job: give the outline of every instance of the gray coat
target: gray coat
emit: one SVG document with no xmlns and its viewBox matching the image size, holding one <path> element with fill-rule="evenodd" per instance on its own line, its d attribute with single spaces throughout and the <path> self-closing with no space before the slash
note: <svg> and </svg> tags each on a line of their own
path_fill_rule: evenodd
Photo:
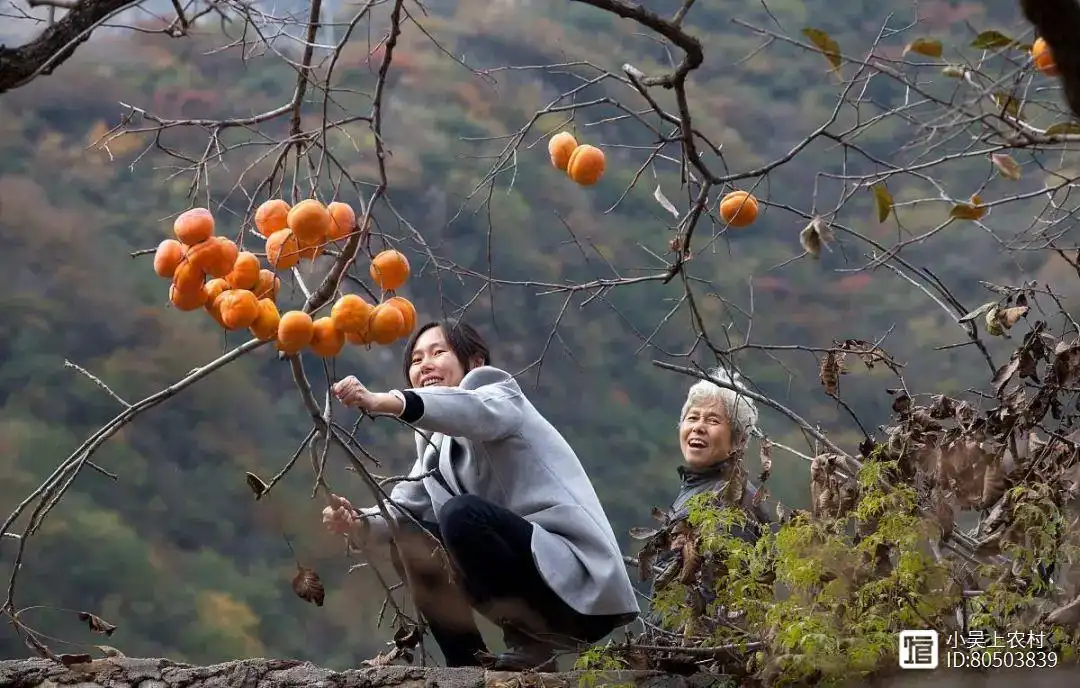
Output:
<svg viewBox="0 0 1080 688">
<path fill-rule="evenodd" d="M 409 474 L 417 477 L 436 467 L 450 490 L 432 475 L 420 481 L 399 482 L 390 493 L 391 499 L 409 510 L 419 520 L 437 521 L 442 506 L 454 495 L 466 493 L 478 496 L 517 513 L 533 524 L 532 550 L 537 567 L 547 583 L 570 607 L 583 614 L 637 614 L 641 612 L 615 536 L 583 465 L 565 439 L 530 403 L 511 374 L 489 365 L 470 370 L 458 387 L 431 387 L 410 389 L 423 400 L 424 414 L 414 425 L 425 433 L 416 435 L 417 459 Z M 373 535 L 385 539 L 389 529 L 375 506 L 360 510 L 370 521 Z M 394 519 L 405 519 L 387 502 L 386 508 Z M 450 462 L 452 444 L 460 447 Z"/>
</svg>

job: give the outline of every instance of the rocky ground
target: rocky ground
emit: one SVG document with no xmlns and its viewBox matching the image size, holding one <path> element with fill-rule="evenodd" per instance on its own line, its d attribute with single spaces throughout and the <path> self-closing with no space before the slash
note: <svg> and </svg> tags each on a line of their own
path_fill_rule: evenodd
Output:
<svg viewBox="0 0 1080 688">
<path fill-rule="evenodd" d="M 581 672 L 537 674 L 486 671 L 479 669 L 424 668 L 392 666 L 336 672 L 297 660 L 247 659 L 206 666 L 192 666 L 163 659 L 119 658 L 101 659 L 69 668 L 47 659 L 0 660 L 0 688 L 58 688 L 63 685 L 84 688 L 562 688 L 598 688 L 605 686 L 624 688 L 700 688 L 738 685 L 734 683 L 724 684 L 703 675 L 687 677 L 651 672 L 616 672 L 590 675 L 584 682 Z M 1025 672 L 996 671 L 983 673 L 954 671 L 923 672 L 909 671 L 863 685 L 902 688 L 929 685 L 942 688 L 1005 688 L 1022 683 L 1024 688 L 1054 688 L 1080 685 L 1080 676 L 1075 668 L 1057 670 L 1036 670 Z"/>
</svg>

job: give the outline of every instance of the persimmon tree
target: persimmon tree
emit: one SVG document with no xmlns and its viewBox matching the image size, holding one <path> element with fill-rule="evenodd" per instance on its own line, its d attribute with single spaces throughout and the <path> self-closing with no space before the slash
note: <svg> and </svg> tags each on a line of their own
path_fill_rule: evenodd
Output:
<svg viewBox="0 0 1080 688">
<path fill-rule="evenodd" d="M 89 662 L 90 654 L 58 655 L 22 617 L 16 595 L 23 551 L 83 470 L 108 471 L 94 462 L 95 452 L 136 417 L 240 358 L 268 346 L 289 368 L 312 427 L 275 477 L 245 476 L 257 500 L 265 499 L 305 455 L 322 498 L 331 499 L 324 470 L 332 446 L 380 504 L 394 478 L 381 479 L 359 432 L 340 423 L 326 389 L 317 389 L 308 371 L 350 346 L 379 347 L 399 341 L 416 327 L 416 310 L 401 291 L 414 281 L 450 274 L 483 292 L 496 287 L 533 290 L 572 301 L 603 299 L 614 290 L 676 284 L 682 292 L 667 318 L 684 317 L 686 350 L 668 357 L 689 359 L 702 350 L 750 383 L 741 392 L 786 418 L 809 439 L 809 452 L 763 437 L 761 481 L 768 479 L 773 449 L 808 460 L 811 510 L 782 509 L 779 527 L 751 547 L 728 534 L 740 515 L 719 503 L 698 503 L 688 523 L 672 524 L 661 510 L 657 528 L 634 532 L 645 543 L 635 563 L 645 578 L 658 574 L 654 606 L 660 621 L 643 620 L 641 633 L 585 653 L 581 666 L 686 666 L 768 682 L 846 677 L 895 665 L 895 633 L 905 627 L 1045 628 L 1063 662 L 1072 657 L 1080 605 L 1067 581 L 1075 528 L 1068 511 L 1076 488 L 1077 445 L 1071 429 L 1080 364 L 1080 327 L 1045 284 L 985 284 L 991 296 L 980 308 L 965 307 L 942 280 L 904 255 L 949 228 L 986 232 L 1008 249 L 1056 252 L 1080 272 L 1080 256 L 1065 234 L 1075 220 L 1073 148 L 1080 139 L 1080 5 L 1074 0 L 1021 0 L 1025 21 L 1013 36 L 986 30 L 961 43 L 920 33 L 919 23 L 884 25 L 865 50 L 855 52 L 812 24 L 793 32 L 732 18 L 732 30 L 761 39 L 761 52 L 780 45 L 819 55 L 826 78 L 813 87 L 836 96 L 830 116 L 812 124 L 784 154 L 751 169 L 729 169 L 722 139 L 701 127 L 693 80 L 707 49 L 695 34 L 693 0 L 664 15 L 626 0 L 577 0 L 582 5 L 635 23 L 665 46 L 672 67 L 649 73 L 630 57 L 618 72 L 589 62 L 516 68 L 566 73 L 576 85 L 535 106 L 535 115 L 507 137 L 482 141 L 495 161 L 461 208 L 499 203 L 494 191 L 525 165 L 549 166 L 562 181 L 588 189 L 612 171 L 613 157 L 594 133 L 607 125 L 632 126 L 651 145 L 634 147 L 637 169 L 621 198 L 646 193 L 674 220 L 663 240 L 649 250 L 656 267 L 634 276 L 612 264 L 610 274 L 579 282 L 509 279 L 461 266 L 439 252 L 394 200 L 386 125 L 397 47 L 404 32 L 420 32 L 438 46 L 420 11 L 401 0 L 353 6 L 343 32 L 331 45 L 317 40 L 330 18 L 320 0 L 311 0 L 302 21 L 276 17 L 247 2 L 175 2 L 175 15 L 137 27 L 172 41 L 224 21 L 236 46 L 276 55 L 296 71 L 291 96 L 267 111 L 224 118 L 183 118 L 133 102 L 100 146 L 140 134 L 152 140 L 133 165 L 169 160 L 189 182 L 189 208 L 175 208 L 172 226 L 146 239 L 145 266 L 167 281 L 170 305 L 247 339 L 156 394 L 131 404 L 74 450 L 0 527 L 19 549 L 2 610 L 33 650 L 67 664 Z M 860 253 L 853 271 L 885 270 L 948 314 L 972 355 L 986 360 L 989 388 L 967 396 L 908 389 L 901 364 L 888 353 L 886 332 L 827 342 L 759 342 L 751 337 L 752 314 L 730 308 L 723 323 L 702 316 L 702 278 L 694 274 L 710 246 L 731 232 L 749 230 L 763 212 L 777 212 L 794 226 L 788 263 L 817 260 L 837 247 Z M 23 46 L 0 46 L 0 94 L 53 74 L 96 31 L 134 4 L 120 0 L 34 1 L 51 9 L 46 26 Z M 823 392 L 844 409 L 865 440 L 845 448 L 802 414 L 762 393 L 740 360 L 750 350 L 815 356 Z M 852 359 L 892 371 L 894 424 L 872 434 L 845 400 L 838 381 Z M 362 31 L 376 40 L 375 80 L 362 109 L 342 106 L 340 56 Z M 375 661 L 423 659 L 424 625 L 377 569 L 396 628 L 391 650 Z M 809 201 L 790 202 L 768 182 L 779 170 L 806 155 L 830 160 L 813 181 Z M 339 148 L 362 125 L 375 166 L 371 178 L 356 178 Z M 861 143 L 883 126 L 911 133 L 911 142 L 885 159 Z M 895 222 L 900 230 L 891 244 L 860 230 L 862 197 L 871 199 L 877 223 Z M 301 565 L 292 585 L 299 596 L 321 606 L 324 592 L 318 573 Z M 985 162 L 990 170 L 978 189 L 955 190 L 948 180 Z M 987 340 L 1023 334 L 1008 362 L 994 361 Z M 993 223 L 1013 206 L 1034 220 L 1026 231 Z M 749 472 L 741 458 L 726 495 L 737 501 Z M 278 52 L 272 37 L 295 29 L 298 54 Z M 1007 187 L 1043 169 L 1046 183 L 1015 192 Z M 655 363 L 686 377 L 703 377 L 700 366 Z M 197 147 L 166 142 L 179 131 L 202 134 Z M 285 303 L 281 283 L 295 283 L 303 299 Z M 109 621 L 87 612 L 91 629 L 111 634 Z M 652 557 L 675 550 L 674 562 L 655 572 Z M 631 332 L 626 345 L 649 343 L 652 335 Z M 916 190 L 910 198 L 893 198 L 901 183 Z M 869 94 L 880 83 L 890 103 Z M 643 190 L 647 174 L 665 180 Z M 21 534 L 12 524 L 27 515 Z"/>
</svg>

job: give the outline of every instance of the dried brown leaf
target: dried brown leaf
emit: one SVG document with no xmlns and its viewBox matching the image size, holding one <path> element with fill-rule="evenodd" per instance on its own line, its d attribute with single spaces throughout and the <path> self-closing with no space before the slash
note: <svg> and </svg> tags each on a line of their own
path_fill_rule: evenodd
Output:
<svg viewBox="0 0 1080 688">
<path fill-rule="evenodd" d="M 1012 180 L 1019 180 L 1021 177 L 1021 167 L 1012 157 L 1004 153 L 997 153 L 989 155 L 995 168 L 1006 178 Z"/>
<path fill-rule="evenodd" d="M 84 611 L 79 611 L 78 616 L 79 620 L 87 623 L 91 631 L 109 636 L 115 631 L 117 627 L 94 614 Z"/>
<path fill-rule="evenodd" d="M 755 508 L 759 507 L 768 497 L 769 492 L 767 486 L 763 485 L 757 489 L 752 500 L 752 506 Z"/>
<path fill-rule="evenodd" d="M 639 552 L 637 556 L 639 575 L 639 580 L 644 581 L 649 580 L 653 574 L 653 566 L 657 552 L 655 544 L 649 541 Z"/>
<path fill-rule="evenodd" d="M 740 459 L 732 469 L 731 475 L 724 483 L 719 492 L 722 501 L 725 505 L 736 507 L 742 504 L 745 494 L 748 475 L 743 466 Z"/>
<path fill-rule="evenodd" d="M 949 540 L 954 530 L 955 524 L 955 512 L 949 499 L 940 488 L 936 488 L 932 494 L 933 511 L 935 519 L 941 530 L 941 541 Z"/>
<path fill-rule="evenodd" d="M 763 484 L 766 482 L 771 474 L 772 463 L 771 452 L 772 442 L 767 438 L 763 438 L 760 443 L 760 457 L 761 471 L 759 475 L 759 482 Z"/>
<path fill-rule="evenodd" d="M 830 350 L 826 354 L 822 359 L 819 366 L 819 380 L 828 395 L 834 397 L 838 395 L 839 376 L 841 373 L 841 358 L 837 352 Z"/>
<path fill-rule="evenodd" d="M 1054 359 L 1051 370 L 1053 383 L 1064 386 L 1072 382 L 1080 372 L 1080 345 L 1067 345 L 1063 342 L 1059 342 L 1055 348 Z"/>
<path fill-rule="evenodd" d="M 251 472 L 246 472 L 245 476 L 247 484 L 254 494 L 256 501 L 260 500 L 265 493 L 269 490 L 269 485 L 263 481 L 260 477 Z"/>
<path fill-rule="evenodd" d="M 70 654 L 61 654 L 57 656 L 59 660 L 65 667 L 72 668 L 78 665 L 89 665 L 92 661 L 91 655 L 87 653 L 72 653 Z"/>
<path fill-rule="evenodd" d="M 394 635 L 393 640 L 397 649 L 410 649 L 416 647 L 422 638 L 422 634 L 417 626 L 412 624 L 407 624 L 398 628 Z"/>
<path fill-rule="evenodd" d="M 1047 615 L 1045 621 L 1051 624 L 1066 626 L 1074 626 L 1080 623 L 1080 595 L 1070 602 L 1055 609 Z"/>
<path fill-rule="evenodd" d="M 360 663 L 365 666 L 376 667 L 382 667 L 391 664 L 397 656 L 396 648 L 394 648 L 387 652 L 380 652 L 373 658 L 364 660 Z"/>
<path fill-rule="evenodd" d="M 1025 306 L 1016 306 L 998 310 L 998 319 L 1002 326 L 1009 329 L 1017 323 L 1020 318 L 1026 315 L 1029 311 L 1029 307 Z"/>
<path fill-rule="evenodd" d="M 1009 362 L 1002 366 L 996 371 L 992 380 L 996 395 L 1000 397 L 1003 390 L 1019 369 L 1021 362 L 1019 357 L 1014 356 Z"/>
<path fill-rule="evenodd" d="M 298 571 L 292 582 L 292 589 L 297 596 L 306 601 L 314 604 L 319 607 L 323 606 L 325 595 L 325 589 L 317 572 L 310 568 L 298 565 Z"/>
<path fill-rule="evenodd" d="M 702 562 L 702 558 L 697 548 L 696 538 L 686 538 L 683 547 L 683 562 L 682 567 L 679 573 L 679 582 L 686 585 L 692 582 L 698 571 Z"/>
<path fill-rule="evenodd" d="M 814 258 L 819 260 L 822 247 L 828 248 L 828 245 L 835 241 L 835 232 L 820 216 L 816 216 L 800 231 L 799 238 L 800 244 L 804 250 Z"/>
<path fill-rule="evenodd" d="M 630 537 L 636 540 L 645 540 L 651 538 L 659 532 L 657 529 L 645 527 L 632 527 L 628 530 Z"/>
<path fill-rule="evenodd" d="M 1005 494 L 1006 488 L 1006 475 L 1003 467 L 1000 461 L 995 459 L 987 466 L 983 476 L 983 480 L 981 502 L 981 508 L 986 509 L 995 503 Z"/>
</svg>

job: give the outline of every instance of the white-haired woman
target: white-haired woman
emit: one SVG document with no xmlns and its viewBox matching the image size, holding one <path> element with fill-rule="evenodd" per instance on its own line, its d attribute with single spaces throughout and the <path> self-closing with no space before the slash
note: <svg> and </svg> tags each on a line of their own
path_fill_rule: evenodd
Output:
<svg viewBox="0 0 1080 688">
<path fill-rule="evenodd" d="M 757 488 L 745 477 L 745 471 L 736 471 L 758 419 L 758 411 L 752 400 L 738 390 L 718 385 L 709 380 L 700 380 L 690 387 L 679 417 L 678 436 L 683 462 L 677 469 L 680 477 L 680 488 L 669 510 L 671 521 L 679 521 L 688 518 L 690 499 L 705 492 L 718 493 L 722 506 L 731 506 L 726 497 L 734 492 L 725 489 L 730 479 L 745 480 L 740 505 L 747 516 L 744 526 L 732 525 L 731 534 L 749 542 L 755 542 L 770 520 L 765 503 L 754 505 Z M 658 569 L 672 572 L 682 568 L 683 549 L 677 546 L 658 554 L 654 564 Z M 721 368 L 708 371 L 709 377 L 745 390 L 736 374 L 734 380 Z M 669 575 L 662 574 L 654 579 L 653 596 L 672 579 Z M 699 589 L 699 601 L 711 602 L 716 596 L 705 586 Z M 651 625 L 663 626 L 661 619 L 653 611 L 645 616 Z M 686 630 L 681 628 L 672 630 L 680 633 Z M 729 622 L 737 618 L 729 616 Z"/>
<path fill-rule="evenodd" d="M 705 492 L 721 490 L 734 473 L 734 469 L 745 451 L 751 434 L 757 423 L 758 411 L 752 400 L 739 391 L 718 385 L 709 380 L 699 380 L 690 387 L 680 415 L 678 435 L 683 464 L 678 469 L 681 482 L 679 491 L 670 509 L 674 518 L 686 518 L 688 511 L 687 502 L 694 496 Z M 766 523 L 770 520 L 763 505 L 753 506 L 757 488 L 747 480 L 743 493 L 742 506 L 749 516 L 747 529 L 740 536 L 756 540 L 758 529 L 754 522 Z M 736 387 L 742 387 L 737 375 L 734 380 L 722 369 L 715 369 L 708 372 L 708 376 Z"/>
</svg>

